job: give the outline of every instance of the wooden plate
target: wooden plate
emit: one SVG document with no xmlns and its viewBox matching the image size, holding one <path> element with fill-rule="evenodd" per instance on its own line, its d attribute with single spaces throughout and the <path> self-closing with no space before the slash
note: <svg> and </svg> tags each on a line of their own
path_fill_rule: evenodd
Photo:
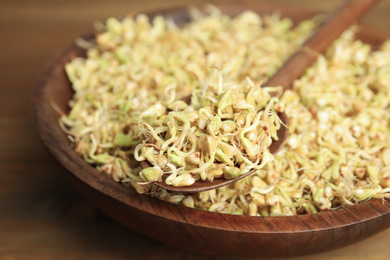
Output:
<svg viewBox="0 0 390 260">
<path fill-rule="evenodd" d="M 297 256 L 317 253 L 342 247 L 357 242 L 390 227 L 390 202 L 375 199 L 350 207 L 316 214 L 284 217 L 253 217 L 229 215 L 209 212 L 176 205 L 143 195 L 139 195 L 133 190 L 113 181 L 107 176 L 100 173 L 88 164 L 73 151 L 66 136 L 59 126 L 58 121 L 59 116 L 50 104 L 55 103 L 64 111 L 69 111 L 68 104 L 73 92 L 64 71 L 64 65 L 74 57 L 84 55 L 82 50 L 72 44 L 50 61 L 44 70 L 33 95 L 33 113 L 37 129 L 44 145 L 59 163 L 64 167 L 66 175 L 82 194 L 108 215 L 128 227 L 151 238 L 176 247 L 202 253 L 216 255 L 269 258 Z M 264 15 L 278 9 L 283 16 L 291 17 L 295 23 L 313 16 L 314 12 L 288 7 L 278 7 L 261 4 L 235 4 L 216 4 L 225 14 L 234 15 L 249 9 Z M 361 24 L 359 36 L 362 40 L 376 46 L 389 37 L 376 29 Z M 188 22 L 188 11 L 184 7 L 148 13 L 152 16 L 158 14 L 169 14 L 179 23 Z M 87 38 L 94 37 L 90 34 Z"/>
</svg>

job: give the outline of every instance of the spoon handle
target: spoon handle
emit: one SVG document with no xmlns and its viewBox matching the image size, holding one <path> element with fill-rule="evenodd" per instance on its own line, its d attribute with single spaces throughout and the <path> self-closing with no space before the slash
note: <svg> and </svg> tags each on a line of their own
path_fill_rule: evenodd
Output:
<svg viewBox="0 0 390 260">
<path fill-rule="evenodd" d="M 289 60 L 275 73 L 264 86 L 282 86 L 286 89 L 290 88 L 294 80 L 302 76 L 306 69 L 315 62 L 319 54 L 323 53 L 327 47 L 349 27 L 362 17 L 380 0 L 348 0 L 333 13 L 327 19 L 311 37 L 304 42 L 299 50 L 289 58 Z"/>
</svg>

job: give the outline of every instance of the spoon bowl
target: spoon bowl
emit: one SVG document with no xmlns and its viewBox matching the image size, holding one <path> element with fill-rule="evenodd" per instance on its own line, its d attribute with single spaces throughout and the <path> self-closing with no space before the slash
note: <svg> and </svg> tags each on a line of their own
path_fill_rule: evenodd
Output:
<svg viewBox="0 0 390 260">
<path fill-rule="evenodd" d="M 190 186 L 176 187 L 165 183 L 166 176 L 163 177 L 161 182 L 154 182 L 154 185 L 167 190 L 174 192 L 190 193 L 206 191 L 209 190 L 219 188 L 237 181 L 250 175 L 257 171 L 253 169 L 246 173 L 239 176 L 239 177 L 233 179 L 215 178 L 212 182 L 208 181 L 198 180 Z M 281 126 L 277 132 L 278 137 L 278 141 L 273 141 L 269 148 L 270 152 L 275 155 L 283 148 L 287 140 L 289 132 L 288 128 L 289 122 L 287 115 L 283 112 L 279 112 L 278 115 L 282 122 Z M 144 161 L 141 164 L 143 168 L 151 167 L 150 165 Z"/>
</svg>

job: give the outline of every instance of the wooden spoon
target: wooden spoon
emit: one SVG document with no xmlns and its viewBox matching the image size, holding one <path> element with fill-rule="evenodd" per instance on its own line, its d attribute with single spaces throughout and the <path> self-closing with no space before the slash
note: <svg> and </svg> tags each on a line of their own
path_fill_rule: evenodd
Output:
<svg viewBox="0 0 390 260">
<path fill-rule="evenodd" d="M 291 56 L 287 62 L 276 72 L 264 86 L 283 86 L 284 90 L 290 88 L 294 80 L 302 76 L 306 69 L 316 61 L 318 54 L 323 53 L 327 47 L 349 27 L 357 21 L 375 5 L 380 0 L 348 0 L 328 18 L 310 38 L 304 42 L 304 43 L 295 54 Z M 190 186 L 182 187 L 174 187 L 165 183 L 165 178 L 160 182 L 154 182 L 155 185 L 168 191 L 188 193 L 206 191 L 224 186 L 248 176 L 256 171 L 252 170 L 247 173 L 242 175 L 235 179 L 227 180 L 222 178 L 213 180 L 212 182 L 199 180 Z M 279 141 L 271 143 L 270 152 L 276 155 L 284 145 L 288 136 L 288 129 L 284 126 L 279 129 L 278 133 Z M 285 113 L 279 113 L 279 116 L 286 126 L 288 124 L 288 119 Z M 146 163 L 142 163 L 142 167 L 151 167 Z"/>
</svg>

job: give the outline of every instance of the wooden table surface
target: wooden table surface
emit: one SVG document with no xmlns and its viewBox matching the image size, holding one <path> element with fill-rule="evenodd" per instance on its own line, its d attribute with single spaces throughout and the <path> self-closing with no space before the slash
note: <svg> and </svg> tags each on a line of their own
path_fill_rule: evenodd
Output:
<svg viewBox="0 0 390 260">
<path fill-rule="evenodd" d="M 140 11 L 203 1 L 173 0 L 160 1 L 154 0 L 133 1 L 129 0 L 66 0 L 59 1 L 39 0 L 1 0 L 0 5 L 0 151 L 0 260 L 17 259 L 188 259 L 227 259 L 222 257 L 210 257 L 173 248 L 152 240 L 123 227 L 106 216 L 78 194 L 66 181 L 57 164 L 44 149 L 37 136 L 30 114 L 30 97 L 38 76 L 45 62 L 79 35 L 91 30 L 93 22 L 97 20 L 103 21 L 110 16 L 120 17 L 134 11 Z M 359 243 L 339 250 L 296 259 L 390 259 L 390 229 Z M 382 1 L 364 20 L 390 33 L 390 1 Z M 282 3 L 325 10 L 331 10 L 342 1 L 279 0 L 271 1 L 266 2 Z"/>
</svg>

